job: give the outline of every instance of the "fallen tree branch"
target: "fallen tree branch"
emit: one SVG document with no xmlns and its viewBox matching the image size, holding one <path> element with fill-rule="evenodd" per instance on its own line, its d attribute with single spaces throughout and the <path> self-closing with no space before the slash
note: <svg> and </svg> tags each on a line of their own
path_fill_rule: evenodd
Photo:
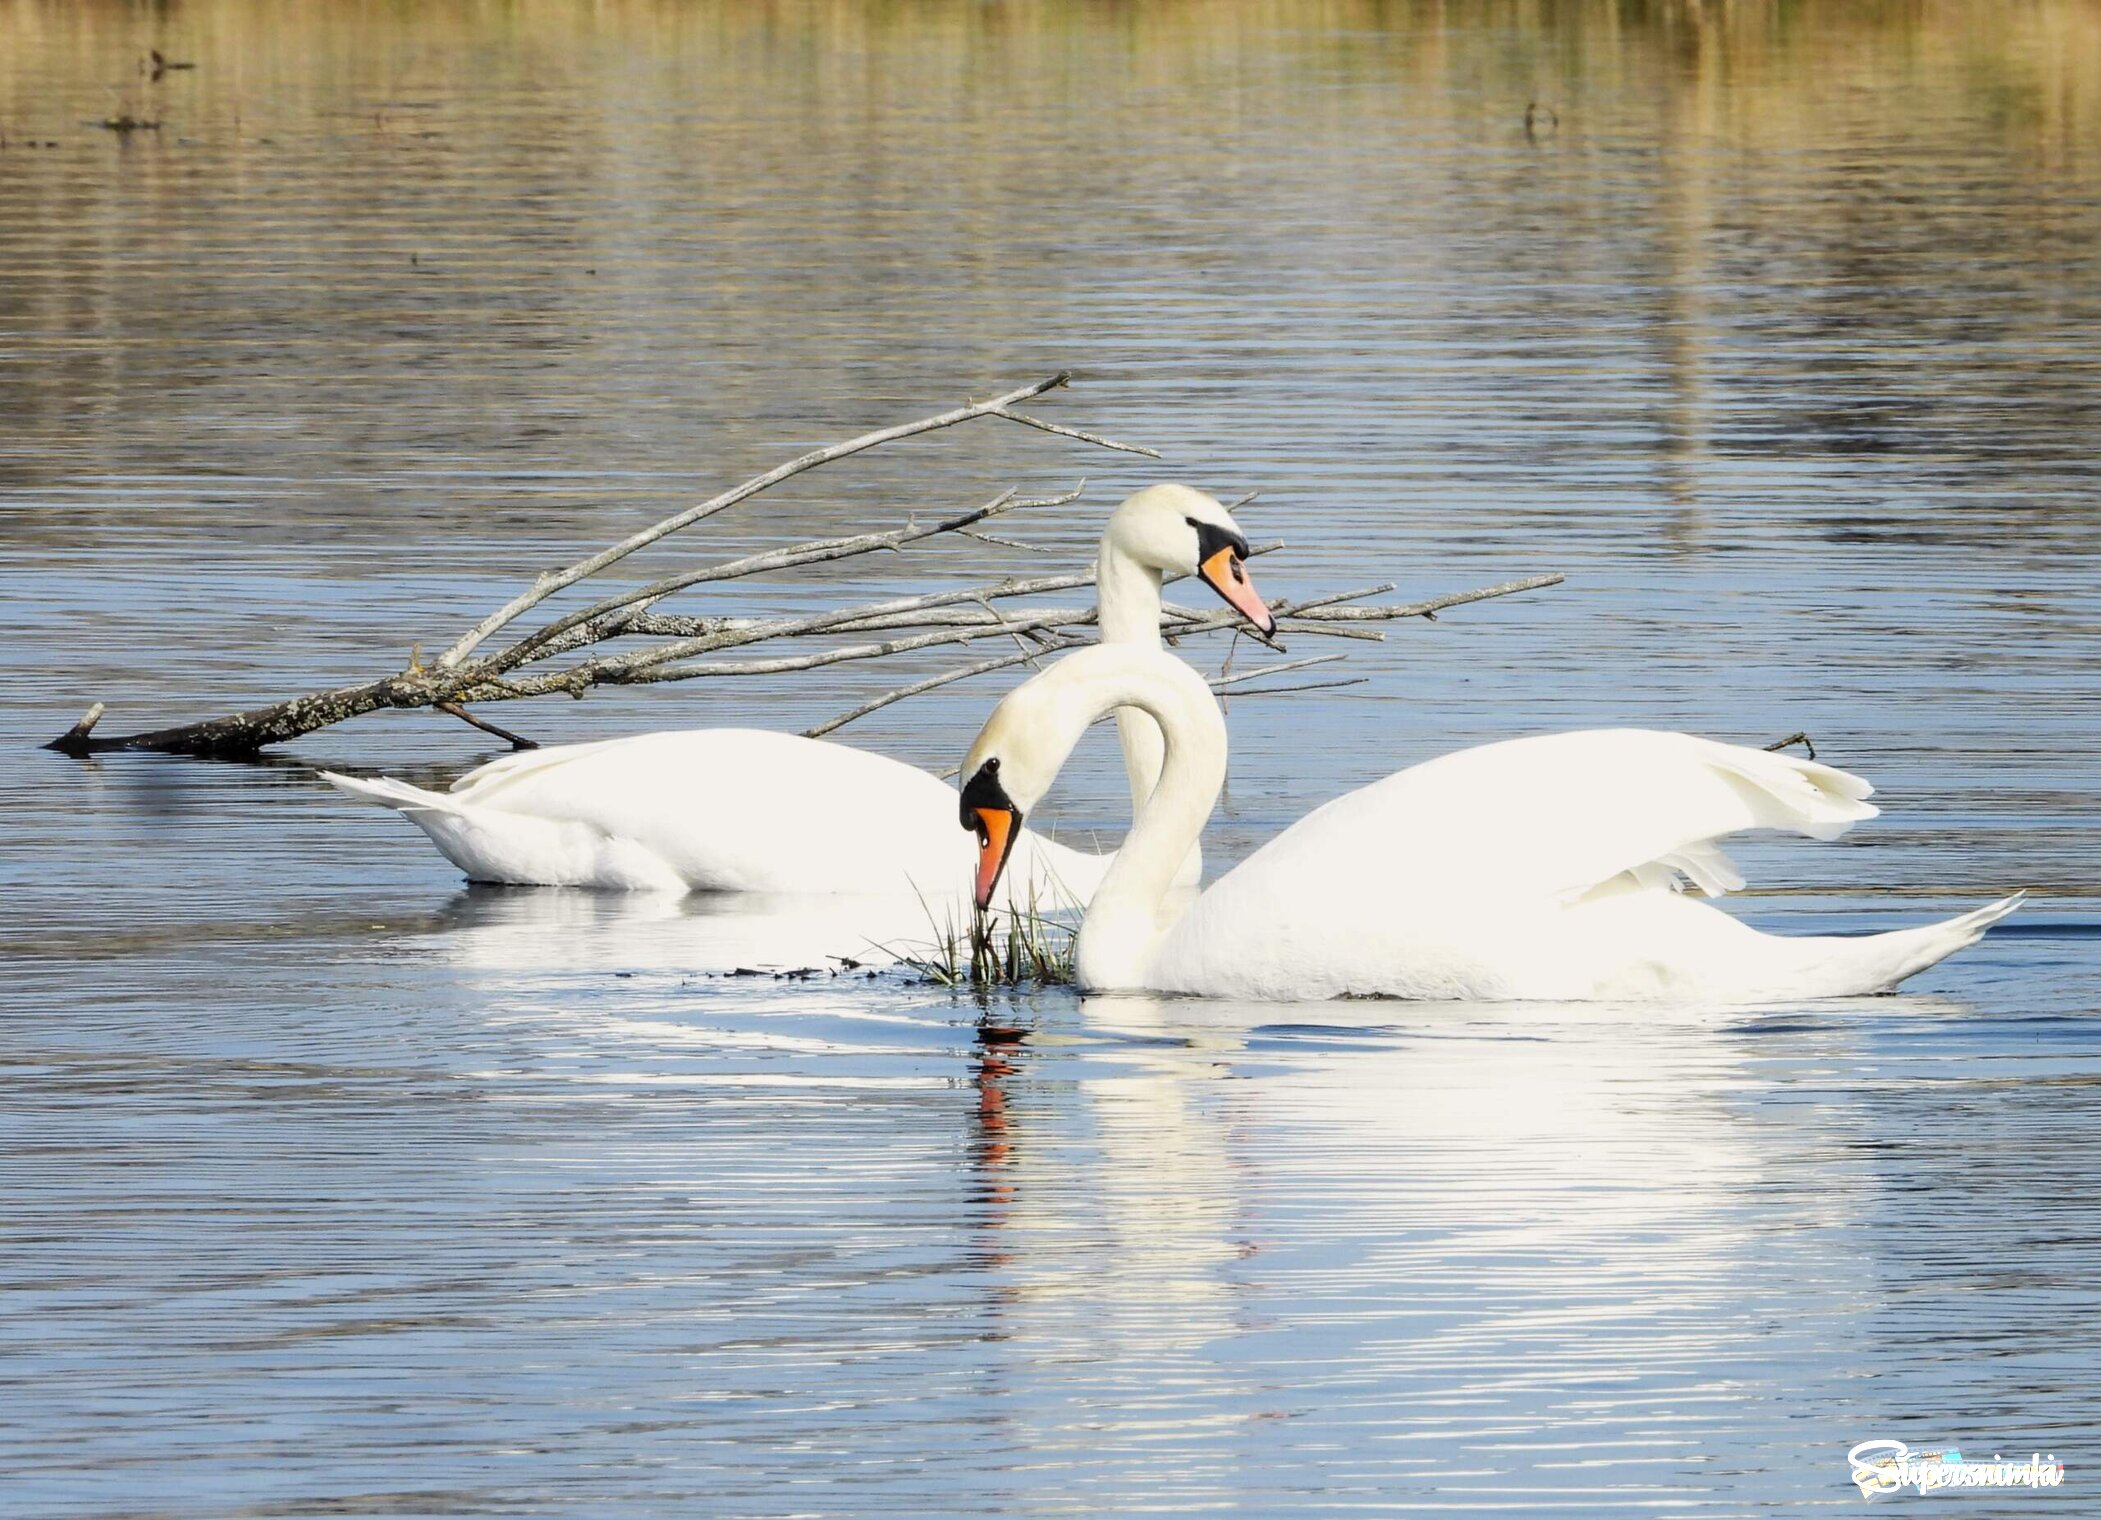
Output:
<svg viewBox="0 0 2101 1520">
<path fill-rule="evenodd" d="M 996 540 L 971 530 L 996 515 L 1070 503 L 1084 487 L 1030 498 L 1011 488 L 965 511 L 906 522 L 888 530 L 812 540 L 633 585 L 559 615 L 495 653 L 476 653 L 490 638 L 563 590 L 591 578 L 636 552 L 798 474 L 873 447 L 991 415 L 1096 446 L 1155 457 L 1150 450 L 1012 411 L 1011 405 L 1065 385 L 1063 374 L 1004 395 L 814 450 L 533 582 L 427 664 L 415 658 L 398 673 L 204 721 L 120 736 L 99 736 L 100 702 L 47 748 L 77 756 L 117 749 L 252 759 L 267 747 L 379 709 L 439 710 L 523 748 L 534 742 L 469 712 L 466 707 L 563 693 L 579 697 L 593 687 L 779 675 L 988 639 L 1013 640 L 1016 651 L 946 670 L 891 690 L 809 731 L 819 736 L 911 696 L 1083 642 L 1099 614 L 1090 607 L 1030 608 L 998 605 L 1093 585 L 1094 572 L 1006 579 L 788 617 L 690 616 L 657 610 L 661 600 L 693 587 L 903 548 L 946 535 Z M 1273 604 L 1280 632 L 1360 639 L 1383 638 L 1369 623 L 1430 615 L 1447 607 L 1556 584 L 1550 574 L 1403 606 L 1362 605 L 1365 599 L 1393 589 L 1384 585 Z M 1162 635 L 1171 640 L 1232 627 L 1240 616 L 1228 607 L 1201 611 L 1168 604 L 1162 614 Z M 827 640 L 829 647 L 785 655 L 729 660 L 705 658 L 766 642 Z M 634 638 L 653 642 L 616 653 L 594 647 Z M 1267 667 L 1271 674 L 1337 659 L 1339 655 Z"/>
</svg>

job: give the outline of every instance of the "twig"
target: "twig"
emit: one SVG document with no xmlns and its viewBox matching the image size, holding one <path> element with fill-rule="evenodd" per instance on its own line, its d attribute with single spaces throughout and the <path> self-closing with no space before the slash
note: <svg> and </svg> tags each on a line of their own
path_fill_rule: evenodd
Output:
<svg viewBox="0 0 2101 1520">
<path fill-rule="evenodd" d="M 1298 620 L 1280 616 L 1277 623 L 1277 632 L 1295 637 L 1302 635 L 1327 638 L 1337 638 L 1376 642 L 1384 640 L 1384 633 L 1375 629 L 1338 624 Z"/>
<path fill-rule="evenodd" d="M 446 701 L 434 703 L 434 709 L 459 719 L 474 727 L 503 739 L 511 745 L 514 751 L 534 750 L 540 747 L 537 741 L 522 736 L 474 715 L 458 703 Z"/>
<path fill-rule="evenodd" d="M 1108 449 L 1158 459 L 1162 457 L 1158 451 L 1145 447 L 1126 444 L 1095 434 L 1015 412 L 1003 405 L 994 408 L 995 414 L 1008 420 L 1047 432 L 1085 442 Z"/>
<path fill-rule="evenodd" d="M 1039 628 L 1024 629 L 1016 628 L 1011 633 L 1018 648 L 1034 668 L 1041 668 L 1035 661 L 1041 650 L 1030 645 L 1025 634 L 1039 634 L 1043 631 Z M 1004 626 L 1006 623 L 993 608 L 989 599 L 983 599 L 980 604 L 986 613 Z"/>
<path fill-rule="evenodd" d="M 1428 616 L 1447 608 L 1562 584 L 1567 577 L 1558 573 L 1524 577 L 1473 591 L 1454 593 L 1405 606 L 1373 608 L 1331 607 L 1327 604 L 1338 598 L 1323 598 L 1293 609 L 1293 616 L 1322 621 L 1381 620 Z"/>
<path fill-rule="evenodd" d="M 1329 594 L 1294 604 L 1293 615 L 1302 619 L 1310 618 L 1315 612 L 1343 603 L 1359 601 L 1367 597 L 1382 595 L 1395 589 L 1395 583 L 1387 582 L 1371 586 Z M 1415 615 L 1418 608 L 1378 610 L 1392 617 Z"/>
<path fill-rule="evenodd" d="M 1812 740 L 1806 732 L 1798 731 L 1784 738 L 1763 746 L 1766 752 L 1775 752 L 1799 744 L 1806 750 L 1808 759 L 1816 760 L 1816 750 Z"/>
<path fill-rule="evenodd" d="M 820 738 L 890 705 L 955 682 L 1030 661 L 1034 652 L 1005 655 L 947 671 L 889 691 L 844 713 L 803 731 L 805 737 Z M 1081 641 L 1061 641 L 1056 647 L 1064 647 Z"/>
<path fill-rule="evenodd" d="M 1277 663 L 1244 671 L 1237 674 L 1222 673 L 1209 679 L 1209 683 L 1215 692 L 1239 683 L 1339 661 L 1347 657 L 1336 653 Z"/>
<path fill-rule="evenodd" d="M 1050 552 L 1042 546 L 968 529 L 957 529 L 960 536 L 995 546 L 1038 554 Z"/>
<path fill-rule="evenodd" d="M 1272 688 L 1262 688 L 1236 691 L 1233 695 L 1237 698 L 1257 697 L 1302 692 L 1337 689 L 1367 683 L 1368 677 L 1355 677 L 1338 680 L 1308 683 Z"/>
</svg>

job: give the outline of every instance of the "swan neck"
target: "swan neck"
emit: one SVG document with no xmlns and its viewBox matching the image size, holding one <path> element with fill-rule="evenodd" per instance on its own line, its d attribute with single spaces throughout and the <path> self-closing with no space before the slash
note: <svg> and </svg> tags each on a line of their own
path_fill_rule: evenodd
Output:
<svg viewBox="0 0 2101 1520">
<path fill-rule="evenodd" d="M 1123 643 L 1159 647 L 1162 572 L 1138 561 L 1120 542 L 1113 527 L 1102 537 L 1097 553 L 1097 589 L 1100 637 L 1104 643 Z"/>
<path fill-rule="evenodd" d="M 1106 990 L 1144 987 L 1156 947 L 1172 924 L 1165 912 L 1168 894 L 1212 810 L 1225 778 L 1226 730 L 1216 702 L 1193 671 L 1185 670 L 1186 681 L 1151 677 L 1133 683 L 1104 706 L 1136 708 L 1157 725 L 1165 742 L 1160 779 L 1138 806 L 1136 821 L 1090 903 L 1075 950 L 1082 986 Z"/>
<path fill-rule="evenodd" d="M 1121 545 L 1113 523 L 1100 542 L 1097 558 L 1098 623 L 1102 642 L 1156 649 L 1161 645 L 1159 628 L 1162 599 L 1162 572 L 1139 561 Z M 1117 712 L 1116 721 L 1135 818 L 1153 792 L 1161 773 L 1164 745 L 1157 723 L 1139 709 L 1126 707 Z"/>
</svg>

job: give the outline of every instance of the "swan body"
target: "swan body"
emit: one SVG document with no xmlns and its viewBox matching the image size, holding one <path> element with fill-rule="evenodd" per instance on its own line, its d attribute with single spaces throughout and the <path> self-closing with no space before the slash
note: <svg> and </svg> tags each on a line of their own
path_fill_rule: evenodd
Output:
<svg viewBox="0 0 2101 1520">
<path fill-rule="evenodd" d="M 1156 651 L 1106 648 L 1075 653 L 1008 695 L 965 762 L 966 798 L 984 799 L 987 761 L 1016 817 L 1042 795 L 1084 726 L 1112 706 L 1140 705 L 1164 730 L 1167 762 L 1158 788 L 1096 890 L 1077 942 L 1077 977 L 1087 990 L 1143 990 L 1265 1000 L 1374 995 L 1422 999 L 1779 1001 L 1881 992 L 1972 942 L 2020 902 L 2019 895 L 1924 928 L 1855 937 L 1764 935 L 1679 889 L 1688 881 L 1712 898 L 1744 884 L 1718 841 L 1760 827 L 1830 839 L 1875 813 L 1866 781 L 1824 764 L 1674 733 L 1614 729 L 1530 737 L 1462 751 L 1410 768 L 1327 803 L 1265 845 L 1180 912 L 1170 903 L 1173 852 L 1208 817 L 1224 775 L 1225 732 L 1215 699 L 1194 671 Z"/>
<path fill-rule="evenodd" d="M 641 890 L 793 893 L 948 892 L 966 869 L 971 850 L 954 830 L 955 792 L 935 777 L 887 757 L 829 742 L 747 728 L 658 733 L 515 753 L 480 767 L 438 793 L 395 780 L 321 774 L 348 795 L 395 810 L 424 831 L 450 861 L 474 881 Z M 1197 574 L 1265 632 L 1274 623 L 1245 576 L 1246 540 L 1219 502 L 1186 486 L 1160 484 L 1134 494 L 1110 516 L 1097 559 L 1102 637 L 1158 647 L 1163 576 Z M 1030 831 L 1017 840 L 1010 898 L 1017 903 L 1086 901 L 1110 858 L 1076 851 Z M 1123 729 L 1134 806 L 1152 792 L 1163 746 L 1151 719 L 1133 713 Z M 1189 883 L 1201 878 L 1201 858 L 1192 846 L 1178 871 Z"/>
<path fill-rule="evenodd" d="M 745 728 L 663 732 L 515 754 L 480 767 L 440 794 L 395 781 L 329 776 L 342 790 L 403 812 L 472 880 L 641 890 L 803 893 L 949 892 L 968 870 L 973 850 L 952 824 L 956 793 L 932 775 L 886 756 L 782 733 Z M 1111 858 L 1073 850 L 1030 831 L 1017 848 L 1016 898 L 1086 901 Z M 777 802 L 755 801 L 746 780 L 761 776 Z M 850 803 L 856 814 L 846 838 L 839 837 L 838 810 Z"/>
</svg>

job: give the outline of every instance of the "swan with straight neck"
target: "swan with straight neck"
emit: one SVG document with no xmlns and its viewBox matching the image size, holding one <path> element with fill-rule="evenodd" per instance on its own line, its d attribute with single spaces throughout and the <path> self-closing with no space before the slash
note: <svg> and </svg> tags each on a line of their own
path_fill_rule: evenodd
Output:
<svg viewBox="0 0 2101 1520">
<path fill-rule="evenodd" d="M 517 753 L 484 765 L 437 793 L 386 778 L 366 780 L 323 773 L 338 788 L 406 815 L 473 881 L 605 888 L 790 893 L 941 892 L 958 879 L 969 850 L 950 825 L 956 793 L 918 768 L 842 744 L 753 729 L 707 729 L 658 733 Z M 1158 649 L 1162 579 L 1196 575 L 1265 634 L 1275 623 L 1247 576 L 1247 542 L 1225 507 L 1201 491 L 1172 483 L 1140 490 L 1117 507 L 1102 537 L 1097 573 L 1102 637 Z M 1073 850 L 1031 832 L 1012 840 L 1016 869 L 1010 893 L 1020 901 L 1086 901 L 1108 865 L 1107 857 Z M 1135 799 L 1150 793 L 1159 765 L 1158 735 L 1135 724 L 1126 739 L 1126 765 Z M 1194 855 L 1183 869 L 1193 882 L 1201 871 Z"/>
</svg>

